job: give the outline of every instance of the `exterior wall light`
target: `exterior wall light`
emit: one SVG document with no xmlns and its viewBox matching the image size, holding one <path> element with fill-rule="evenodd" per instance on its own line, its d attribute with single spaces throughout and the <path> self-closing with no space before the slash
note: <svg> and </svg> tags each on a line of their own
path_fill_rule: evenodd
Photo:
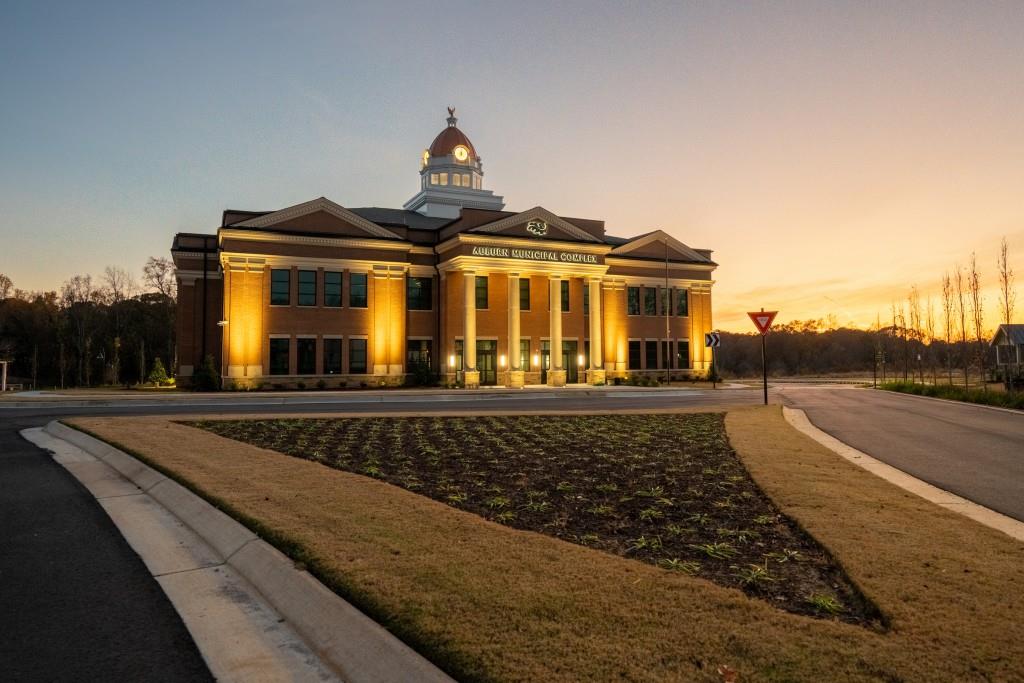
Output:
<svg viewBox="0 0 1024 683">
<path fill-rule="evenodd" d="M 535 367 L 540 365 L 540 358 L 538 354 L 534 354 L 532 357 L 532 362 Z"/>
<path fill-rule="evenodd" d="M 448 364 L 450 368 L 454 368 L 456 364 L 456 360 L 455 355 L 450 355 L 448 359 Z"/>
<path fill-rule="evenodd" d="M 228 324 L 228 320 L 221 320 L 216 323 L 220 327 L 226 327 Z"/>
<path fill-rule="evenodd" d="M 499 367 L 503 368 L 506 366 L 507 360 L 506 356 L 504 355 L 500 355 L 499 358 Z"/>
<path fill-rule="evenodd" d="M 577 359 L 579 368 L 584 366 L 584 358 L 583 354 L 578 354 L 578 358 Z"/>
</svg>

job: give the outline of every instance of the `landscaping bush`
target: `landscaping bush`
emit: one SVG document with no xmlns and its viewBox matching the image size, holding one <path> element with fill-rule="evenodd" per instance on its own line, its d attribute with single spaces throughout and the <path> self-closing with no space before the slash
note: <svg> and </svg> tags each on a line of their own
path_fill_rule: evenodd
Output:
<svg viewBox="0 0 1024 683">
<path fill-rule="evenodd" d="M 326 389 L 327 385 L 327 383 L 322 379 L 321 379 L 317 381 L 316 386 L 317 390 L 322 390 Z"/>
<path fill-rule="evenodd" d="M 990 391 L 979 389 L 967 389 L 952 385 L 934 385 L 905 382 L 892 382 L 880 385 L 882 389 L 897 392 L 994 406 L 1024 410 L 1024 394 L 1006 393 Z"/>
<path fill-rule="evenodd" d="M 151 383 L 155 386 L 159 386 L 169 380 L 166 370 L 160 358 L 156 357 L 154 361 L 152 369 L 147 377 L 147 381 Z"/>
<path fill-rule="evenodd" d="M 221 387 L 221 379 L 217 369 L 212 355 L 207 355 L 201 366 L 195 370 L 192 379 L 192 389 L 195 391 L 218 391 Z"/>
</svg>

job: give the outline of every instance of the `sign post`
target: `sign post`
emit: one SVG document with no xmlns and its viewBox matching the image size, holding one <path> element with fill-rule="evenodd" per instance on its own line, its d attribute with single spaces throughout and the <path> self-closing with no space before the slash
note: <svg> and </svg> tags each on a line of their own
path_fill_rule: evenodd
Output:
<svg viewBox="0 0 1024 683">
<path fill-rule="evenodd" d="M 720 334 L 716 332 L 705 333 L 705 346 L 711 349 L 712 360 L 711 375 L 712 376 L 713 390 L 717 385 L 716 350 L 720 346 L 721 340 Z"/>
<path fill-rule="evenodd" d="M 762 338 L 762 364 L 764 404 L 768 405 L 767 369 L 766 358 L 766 346 L 765 339 L 774 319 L 778 312 L 774 311 L 767 312 L 762 308 L 760 312 L 748 312 L 748 315 L 760 333 Z"/>
</svg>

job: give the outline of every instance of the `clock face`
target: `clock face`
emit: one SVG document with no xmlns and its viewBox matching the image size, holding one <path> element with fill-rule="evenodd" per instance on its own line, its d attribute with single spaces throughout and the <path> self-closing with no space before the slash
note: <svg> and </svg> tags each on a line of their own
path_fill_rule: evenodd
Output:
<svg viewBox="0 0 1024 683">
<path fill-rule="evenodd" d="M 468 149 L 464 146 L 459 145 L 455 147 L 453 153 L 457 161 L 463 162 L 469 159 L 469 154 Z"/>
</svg>

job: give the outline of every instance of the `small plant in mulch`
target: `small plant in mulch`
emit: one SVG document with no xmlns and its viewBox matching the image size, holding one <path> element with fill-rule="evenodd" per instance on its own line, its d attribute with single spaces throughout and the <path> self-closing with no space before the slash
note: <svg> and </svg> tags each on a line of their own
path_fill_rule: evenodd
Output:
<svg viewBox="0 0 1024 683">
<path fill-rule="evenodd" d="M 741 591 L 791 612 L 867 625 L 879 619 L 877 611 L 855 588 L 829 554 L 774 506 L 750 477 L 726 438 L 723 414 L 678 415 L 524 416 L 237 420 L 188 423 L 228 437 L 393 484 L 502 524 L 540 533 L 655 565 L 670 573 L 697 576 Z"/>
</svg>

